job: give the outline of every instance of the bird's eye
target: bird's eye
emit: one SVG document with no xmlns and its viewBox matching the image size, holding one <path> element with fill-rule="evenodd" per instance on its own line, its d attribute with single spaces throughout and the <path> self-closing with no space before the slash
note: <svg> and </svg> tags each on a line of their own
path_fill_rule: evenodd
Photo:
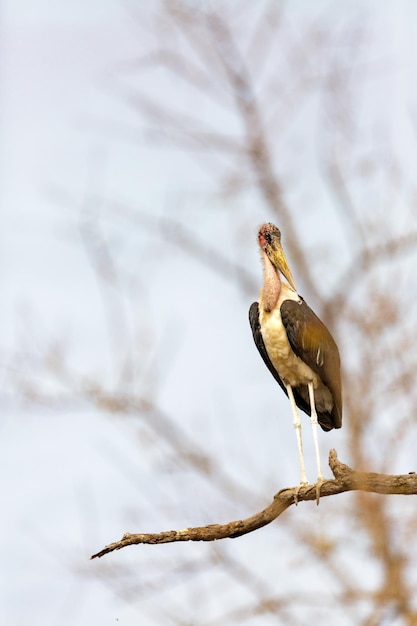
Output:
<svg viewBox="0 0 417 626">
<path fill-rule="evenodd" d="M 268 232 L 267 231 L 264 235 L 264 237 L 268 244 L 272 243 L 271 242 L 271 234 Z"/>
</svg>

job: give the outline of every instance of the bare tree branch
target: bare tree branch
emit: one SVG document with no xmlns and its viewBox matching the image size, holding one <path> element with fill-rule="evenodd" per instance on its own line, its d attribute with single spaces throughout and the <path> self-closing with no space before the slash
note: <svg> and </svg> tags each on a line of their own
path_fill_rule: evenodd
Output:
<svg viewBox="0 0 417 626">
<path fill-rule="evenodd" d="M 137 534 L 125 533 L 122 539 L 109 545 L 90 557 L 93 559 L 134 544 L 158 544 L 185 541 L 212 541 L 225 538 L 235 538 L 254 531 L 270 523 L 274 520 L 293 504 L 301 501 L 316 500 L 318 492 L 321 497 L 334 495 L 348 491 L 358 490 L 382 494 L 395 494 L 410 495 L 417 494 L 417 475 L 413 472 L 406 475 L 387 475 L 356 471 L 339 461 L 335 450 L 330 450 L 329 464 L 336 479 L 326 480 L 322 484 L 306 485 L 282 489 L 275 495 L 271 504 L 263 510 L 243 520 L 234 521 L 224 524 L 212 524 L 205 526 L 153 533 L 145 533 Z"/>
</svg>

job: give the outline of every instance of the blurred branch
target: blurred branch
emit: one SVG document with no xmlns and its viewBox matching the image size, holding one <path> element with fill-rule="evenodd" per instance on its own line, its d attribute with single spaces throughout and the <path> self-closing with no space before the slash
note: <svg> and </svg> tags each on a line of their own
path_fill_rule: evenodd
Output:
<svg viewBox="0 0 417 626">
<path fill-rule="evenodd" d="M 176 451 L 177 459 L 182 460 L 200 474 L 209 479 L 212 484 L 221 484 L 223 490 L 229 494 L 237 494 L 246 501 L 254 501 L 259 496 L 240 481 L 231 478 L 225 468 L 214 461 L 212 456 L 206 452 L 204 448 L 181 427 L 178 421 L 167 414 L 148 398 L 132 396 L 128 394 L 117 393 L 113 394 L 94 384 L 78 389 L 78 393 L 82 393 L 85 397 L 90 399 L 100 409 L 124 415 L 140 415 L 144 421 L 157 433 L 159 438 L 168 444 Z"/>
<path fill-rule="evenodd" d="M 212 246 L 207 245 L 197 237 L 195 231 L 187 228 L 175 219 L 163 217 L 155 217 L 142 211 L 134 211 L 116 202 L 114 207 L 119 215 L 122 214 L 158 236 L 161 232 L 166 240 L 178 247 L 181 251 L 203 263 L 206 267 L 214 271 L 227 280 L 231 280 L 241 288 L 244 293 L 252 294 L 258 291 L 259 287 L 258 283 L 248 271 L 243 266 L 228 259 Z"/>
<path fill-rule="evenodd" d="M 213 152 L 222 160 L 222 171 L 244 180 L 246 184 L 250 181 L 265 202 L 265 206 L 274 213 L 286 235 L 286 244 L 298 272 L 303 278 L 305 287 L 315 299 L 319 297 L 311 266 L 303 253 L 295 226 L 295 221 L 284 195 L 282 177 L 277 174 L 276 160 L 273 153 L 274 144 L 265 106 L 256 94 L 255 81 L 248 56 L 252 47 L 245 51 L 233 32 L 224 13 L 217 12 L 210 6 L 200 10 L 191 9 L 185 2 L 166 3 L 165 14 L 176 27 L 180 41 L 187 41 L 187 49 L 182 51 L 180 45 L 174 52 L 164 39 L 151 54 L 146 55 L 131 67 L 141 70 L 164 67 L 175 79 L 182 78 L 193 89 L 204 93 L 208 99 L 218 101 L 219 97 L 229 113 L 236 117 L 239 123 L 239 132 L 234 134 L 230 131 L 216 130 L 211 126 L 216 123 L 216 116 L 208 123 L 199 114 L 181 111 L 172 99 L 160 100 L 145 90 L 118 85 L 126 100 L 138 112 L 159 129 L 164 138 L 174 142 L 177 147 L 184 147 L 190 150 L 197 147 L 203 148 L 205 156 Z M 268 5 L 257 23 L 254 33 L 254 42 L 262 38 L 259 29 L 264 29 L 273 15 L 278 19 L 279 13 Z M 276 37 L 276 31 L 272 28 L 272 34 L 262 39 L 267 47 Z M 296 42 L 297 51 L 301 44 Z"/>
<path fill-rule="evenodd" d="M 327 320 L 332 325 L 342 309 L 346 307 L 348 300 L 352 294 L 353 289 L 346 289 L 346 285 L 359 285 L 363 276 L 367 277 L 372 270 L 383 262 L 392 263 L 405 254 L 409 254 L 417 250 L 417 232 L 413 231 L 406 235 L 392 238 L 372 247 L 364 248 L 354 257 L 346 269 L 342 272 L 337 281 L 338 287 L 334 290 L 325 303 L 323 307 L 323 318 Z M 357 321 L 361 324 L 361 320 Z"/>
<path fill-rule="evenodd" d="M 100 216 L 103 201 L 98 194 L 89 191 L 97 186 L 96 180 L 104 177 L 104 169 L 101 163 L 101 156 L 94 153 L 90 156 L 91 181 L 87 181 L 85 190 L 82 210 L 80 214 L 79 229 L 80 238 L 83 244 L 97 281 L 97 287 L 103 303 L 103 308 L 106 318 L 111 359 L 115 377 L 121 380 L 129 380 L 133 377 L 135 369 L 135 356 L 132 344 L 128 317 L 123 295 L 122 276 L 108 242 L 105 237 L 101 227 Z M 121 353 L 121 361 L 117 362 L 117 353 Z"/>
<path fill-rule="evenodd" d="M 267 139 L 268 134 L 264 124 L 263 116 L 253 89 L 253 83 L 249 71 L 226 23 L 219 15 L 214 13 L 207 14 L 207 22 L 231 89 L 239 116 L 242 122 L 245 134 L 245 143 L 248 160 L 254 171 L 258 188 L 260 192 L 264 197 L 267 204 L 274 212 L 279 219 L 281 227 L 286 233 L 287 247 L 291 250 L 294 261 L 298 267 L 298 272 L 302 275 L 306 286 L 313 295 L 317 296 L 317 291 L 310 268 L 305 256 L 302 252 L 300 245 L 289 210 L 283 199 L 283 192 L 273 164 L 273 159 Z"/>
<path fill-rule="evenodd" d="M 296 487 L 283 489 L 275 495 L 272 503 L 262 511 L 255 514 L 245 519 L 222 524 L 211 524 L 207 526 L 168 531 L 157 533 L 135 534 L 127 533 L 118 541 L 107 546 L 102 550 L 91 557 L 93 559 L 134 544 L 157 544 L 184 541 L 212 541 L 225 538 L 235 538 L 254 531 L 270 523 L 274 520 L 293 504 L 303 501 L 316 500 L 318 493 L 322 497 L 334 495 L 348 491 L 358 490 L 382 494 L 393 494 L 412 495 L 417 494 L 417 475 L 413 472 L 406 475 L 387 475 L 356 471 L 339 461 L 335 450 L 331 450 L 329 457 L 329 464 L 335 477 L 335 480 L 328 480 L 312 485 L 301 485 Z"/>
<path fill-rule="evenodd" d="M 331 159 L 327 158 L 324 166 L 330 191 L 332 191 L 337 200 L 343 216 L 344 216 L 351 229 L 352 234 L 354 237 L 353 241 L 357 246 L 358 239 L 362 249 L 365 245 L 366 237 L 365 226 L 362 220 L 358 218 L 356 212 L 357 210 L 349 189 L 348 183 L 342 169 L 336 154 L 333 154 Z"/>
</svg>

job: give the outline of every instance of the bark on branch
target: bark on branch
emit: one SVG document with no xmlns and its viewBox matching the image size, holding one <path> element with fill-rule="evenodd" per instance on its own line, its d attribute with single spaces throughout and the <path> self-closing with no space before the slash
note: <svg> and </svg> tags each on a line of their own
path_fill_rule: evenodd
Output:
<svg viewBox="0 0 417 626">
<path fill-rule="evenodd" d="M 318 503 L 319 497 L 324 497 L 355 490 L 360 490 L 382 494 L 392 494 L 413 495 L 417 494 L 417 475 L 414 471 L 404 475 L 387 475 L 356 471 L 339 461 L 335 450 L 331 450 L 329 456 L 329 464 L 335 479 L 324 480 L 321 484 L 305 485 L 283 489 L 278 492 L 269 506 L 263 510 L 243 520 L 234 521 L 224 524 L 211 524 L 206 526 L 167 531 L 156 533 L 143 533 L 137 534 L 125 533 L 120 540 L 108 545 L 89 558 L 93 559 L 134 544 L 158 544 L 182 541 L 212 541 L 225 538 L 235 538 L 261 528 L 274 520 L 293 504 L 303 501 L 314 500 Z"/>
</svg>

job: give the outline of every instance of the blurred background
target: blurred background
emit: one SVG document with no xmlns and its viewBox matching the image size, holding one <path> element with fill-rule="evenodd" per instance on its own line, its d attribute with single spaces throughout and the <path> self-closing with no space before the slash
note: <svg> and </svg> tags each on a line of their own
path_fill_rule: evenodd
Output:
<svg viewBox="0 0 417 626">
<path fill-rule="evenodd" d="M 344 428 L 319 436 L 323 459 L 334 446 L 341 460 L 360 470 L 391 473 L 415 472 L 416 424 L 417 182 L 417 4 L 412 1 L 203 1 L 195 0 L 33 2 L 4 0 L 1 17 L 2 114 L 1 119 L 1 392 L 0 479 L 2 492 L 0 618 L 3 624 L 199 625 L 268 624 L 417 625 L 416 511 L 408 497 L 351 493 L 293 507 L 270 526 L 238 539 L 206 544 L 133 546 L 91 562 L 88 557 L 127 532 L 154 532 L 240 519 L 264 508 L 279 489 L 299 482 L 299 465 L 289 403 L 265 367 L 253 343 L 246 311 L 258 297 L 262 276 L 256 233 L 260 222 L 277 223 L 299 291 L 330 328 L 340 347 L 344 381 Z M 303 416 L 307 477 L 314 482 L 316 470 L 308 417 Z"/>
</svg>

